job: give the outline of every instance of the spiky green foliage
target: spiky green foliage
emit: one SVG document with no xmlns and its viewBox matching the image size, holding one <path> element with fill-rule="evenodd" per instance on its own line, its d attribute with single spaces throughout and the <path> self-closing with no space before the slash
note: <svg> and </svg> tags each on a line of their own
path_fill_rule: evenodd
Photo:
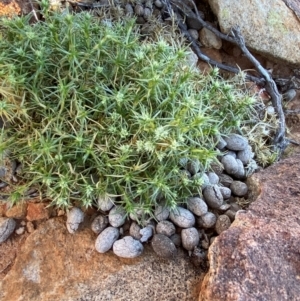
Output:
<svg viewBox="0 0 300 301">
<path fill-rule="evenodd" d="M 191 194 L 199 192 L 200 179 L 188 179 L 186 174 L 181 172 L 179 162 L 181 158 L 199 159 L 203 173 L 211 162 L 216 159 L 215 136 L 220 132 L 225 134 L 235 129 L 248 113 L 253 100 L 229 83 L 220 79 L 215 68 L 210 75 L 205 76 L 187 65 L 188 50 L 181 45 L 167 43 L 161 36 L 154 42 L 142 42 L 134 25 L 134 19 L 106 25 L 85 12 L 75 15 L 54 13 L 46 16 L 45 21 L 30 25 L 29 16 L 0 21 L 1 38 L 0 43 L 0 115 L 7 125 L 1 132 L 1 152 L 9 150 L 11 159 L 16 159 L 23 164 L 23 190 L 19 188 L 14 197 L 21 196 L 27 187 L 34 185 L 58 206 L 68 206 L 74 201 L 88 207 L 99 195 L 115 195 L 128 212 L 132 212 L 136 207 L 143 208 L 145 212 L 151 212 L 158 199 L 164 198 L 168 207 L 173 207 Z"/>
</svg>

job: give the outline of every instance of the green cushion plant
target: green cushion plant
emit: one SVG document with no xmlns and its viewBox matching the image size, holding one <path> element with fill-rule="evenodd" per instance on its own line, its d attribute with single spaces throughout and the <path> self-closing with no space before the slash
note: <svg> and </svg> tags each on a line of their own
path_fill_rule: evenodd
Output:
<svg viewBox="0 0 300 301">
<path fill-rule="evenodd" d="M 108 195 L 116 196 L 128 214 L 139 207 L 147 213 L 151 213 L 155 204 L 163 198 L 168 206 L 172 208 L 192 194 L 200 192 L 201 179 L 189 179 L 181 169 L 179 162 L 186 160 L 199 160 L 202 173 L 216 160 L 215 139 L 220 133 L 225 134 L 237 129 L 250 112 L 254 100 L 231 83 L 220 78 L 216 69 L 206 76 L 187 64 L 189 49 L 175 42 L 169 43 L 161 36 L 152 41 L 141 39 L 132 19 L 114 23 L 102 22 L 88 13 L 70 14 L 51 13 L 45 15 L 45 20 L 31 25 L 29 16 L 0 20 L 0 116 L 5 125 L 1 132 L 1 154 L 22 163 L 21 181 L 10 195 L 12 201 L 20 200 L 28 188 L 34 186 L 57 206 L 67 207 L 74 203 L 88 207 L 100 196 Z"/>
</svg>

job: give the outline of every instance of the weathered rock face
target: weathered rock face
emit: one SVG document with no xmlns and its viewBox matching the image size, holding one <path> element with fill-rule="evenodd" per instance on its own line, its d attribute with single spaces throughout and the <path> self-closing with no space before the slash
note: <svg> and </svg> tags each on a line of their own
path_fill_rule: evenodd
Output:
<svg viewBox="0 0 300 301">
<path fill-rule="evenodd" d="M 147 245 L 143 254 L 135 259 L 120 259 L 112 253 L 100 254 L 94 248 L 96 234 L 87 228 L 74 234 L 69 234 L 66 228 L 64 219 L 60 217 L 51 219 L 43 223 L 29 236 L 19 252 L 13 267 L 5 277 L 0 284 L 0 301 L 10 301 L 14 300 L 25 301 L 77 301 L 82 300 L 89 301 L 140 300 L 197 300 L 199 293 L 200 272 L 192 266 L 185 254 L 179 255 L 172 260 L 162 260 L 155 255 Z"/>
<path fill-rule="evenodd" d="M 271 56 L 275 59 L 293 64 L 300 64 L 300 21 L 296 14 L 299 8 L 299 4 L 295 4 L 297 0 L 275 0 L 271 1 L 265 0 L 242 0 L 238 2 L 234 0 L 209 0 L 209 4 L 216 15 L 219 21 L 222 32 L 228 33 L 233 26 L 239 25 L 247 46 L 262 54 Z M 288 7 L 286 3 L 290 5 Z"/>
<path fill-rule="evenodd" d="M 273 165 L 262 172 L 254 175 L 248 180 L 253 192 L 252 198 L 258 198 L 255 202 L 251 204 L 248 211 L 239 211 L 232 226 L 215 239 L 209 250 L 210 269 L 202 284 L 199 301 L 229 301 L 245 300 L 249 301 L 266 300 L 300 300 L 300 177 L 300 153 Z"/>
</svg>

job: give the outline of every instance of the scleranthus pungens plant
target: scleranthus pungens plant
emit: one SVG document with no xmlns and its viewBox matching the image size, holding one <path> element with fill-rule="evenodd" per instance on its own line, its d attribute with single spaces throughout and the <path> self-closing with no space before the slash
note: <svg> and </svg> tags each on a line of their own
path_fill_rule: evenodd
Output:
<svg viewBox="0 0 300 301">
<path fill-rule="evenodd" d="M 176 43 L 166 42 L 162 36 L 155 41 L 141 41 L 133 20 L 125 20 L 109 25 L 98 20 L 88 13 L 72 14 L 46 14 L 44 21 L 29 25 L 30 16 L 20 17 L 11 20 L 1 19 L 0 24 L 1 37 L 0 42 L 0 117 L 8 123 L 1 132 L 1 152 L 9 151 L 9 157 L 22 163 L 21 183 L 23 188 L 13 195 L 22 197 L 26 187 L 37 187 L 43 196 L 50 198 L 55 205 L 68 208 L 74 201 L 83 206 L 90 206 L 100 196 L 114 196 L 129 214 L 138 208 L 150 213 L 158 202 L 163 200 L 168 207 L 174 207 L 185 200 L 189 195 L 200 193 L 201 178 L 190 178 L 182 171 L 179 163 L 181 159 L 199 160 L 203 173 L 216 158 L 215 138 L 219 133 L 226 134 L 237 128 L 249 113 L 254 99 L 236 89 L 233 83 L 226 82 L 220 78 L 215 68 L 210 75 L 203 75 L 194 68 L 187 66 L 188 49 Z"/>
</svg>

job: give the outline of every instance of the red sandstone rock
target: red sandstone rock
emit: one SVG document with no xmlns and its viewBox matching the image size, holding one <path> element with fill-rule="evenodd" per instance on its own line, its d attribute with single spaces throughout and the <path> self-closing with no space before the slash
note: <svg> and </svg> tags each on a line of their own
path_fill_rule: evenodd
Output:
<svg viewBox="0 0 300 301">
<path fill-rule="evenodd" d="M 7 218 L 8 217 L 18 219 L 24 219 L 26 215 L 27 203 L 25 202 L 21 202 L 8 209 L 5 214 Z"/>
<path fill-rule="evenodd" d="M 28 221 L 33 221 L 37 220 L 48 219 L 50 216 L 50 209 L 45 207 L 49 204 L 43 203 L 28 203 L 27 209 L 27 213 L 26 218 Z"/>
<path fill-rule="evenodd" d="M 210 269 L 202 284 L 199 301 L 255 301 L 259 300 L 270 301 L 300 300 L 300 162 L 300 153 L 292 157 L 275 164 L 260 173 L 253 175 L 248 181 L 252 190 L 253 198 L 258 198 L 252 203 L 247 211 L 239 211 L 232 226 L 215 239 L 209 250 Z"/>
</svg>

